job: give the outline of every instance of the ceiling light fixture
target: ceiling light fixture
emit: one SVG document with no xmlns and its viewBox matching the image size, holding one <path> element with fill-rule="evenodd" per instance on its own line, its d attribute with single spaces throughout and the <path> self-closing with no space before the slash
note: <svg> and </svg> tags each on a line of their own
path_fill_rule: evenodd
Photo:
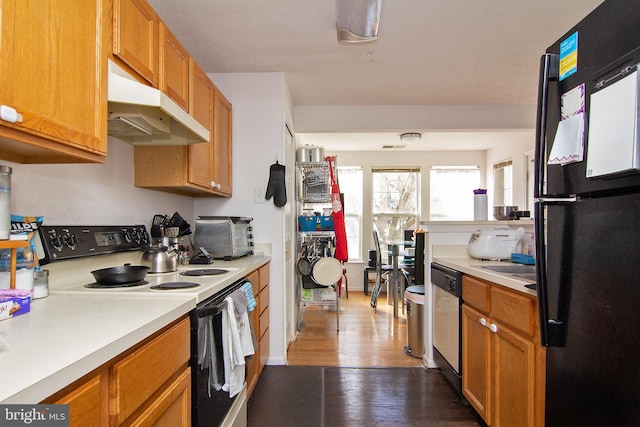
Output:
<svg viewBox="0 0 640 427">
<path fill-rule="evenodd" d="M 382 0 L 337 0 L 336 5 L 336 23 L 338 42 L 347 44 L 372 42 L 377 40 L 379 22 Z"/>
<path fill-rule="evenodd" d="M 413 142 L 417 141 L 421 139 L 421 133 L 413 132 L 409 132 L 405 133 L 402 133 L 400 136 L 401 141 L 412 142 Z"/>
</svg>

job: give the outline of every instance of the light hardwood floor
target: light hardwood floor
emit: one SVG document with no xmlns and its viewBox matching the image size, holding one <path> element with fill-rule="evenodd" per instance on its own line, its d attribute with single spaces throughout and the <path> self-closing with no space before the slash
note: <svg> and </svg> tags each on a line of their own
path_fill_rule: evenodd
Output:
<svg viewBox="0 0 640 427">
<path fill-rule="evenodd" d="M 400 302 L 398 307 L 399 317 L 394 320 L 392 306 L 387 304 L 386 293 L 381 293 L 378 301 L 376 313 L 370 305 L 370 295 L 365 296 L 363 292 L 349 291 L 349 297 L 342 298 L 340 316 L 340 330 L 336 331 L 336 312 L 322 307 L 305 307 L 302 327 L 298 332 L 296 340 L 290 344 L 287 357 L 289 365 L 356 367 L 423 367 L 422 359 L 405 355 L 404 347 L 407 343 L 405 315 L 401 313 Z"/>
</svg>

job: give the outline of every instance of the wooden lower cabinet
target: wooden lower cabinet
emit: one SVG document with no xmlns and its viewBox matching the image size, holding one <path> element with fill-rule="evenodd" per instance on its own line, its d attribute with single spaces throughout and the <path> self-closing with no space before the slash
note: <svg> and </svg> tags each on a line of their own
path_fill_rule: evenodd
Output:
<svg viewBox="0 0 640 427">
<path fill-rule="evenodd" d="M 70 405 L 70 414 L 69 426 L 97 426 L 104 427 L 108 426 L 108 395 L 107 382 L 108 384 L 107 370 L 105 369 L 95 374 L 92 374 L 71 387 L 69 391 L 65 390 L 65 394 L 54 400 L 50 403 L 59 404 L 66 404 Z"/>
<path fill-rule="evenodd" d="M 70 427 L 101 426 L 149 426 L 186 427 L 191 425 L 191 371 L 188 364 L 190 353 L 190 329 L 189 318 L 185 317 L 117 357 L 97 370 L 45 400 L 41 403 L 57 403 L 70 405 Z"/>
<path fill-rule="evenodd" d="M 475 410 L 489 426 L 514 426 L 531 427 L 544 426 L 544 374 L 545 350 L 540 345 L 537 323 L 536 298 L 476 278 L 464 275 L 463 280 L 462 334 L 462 382 L 463 394 Z"/>
<path fill-rule="evenodd" d="M 254 332 L 258 341 L 258 347 L 253 357 L 247 361 L 247 397 L 249 397 L 253 391 L 268 357 L 269 353 L 269 281 L 270 269 L 268 263 L 256 270 L 246 277 L 252 284 L 254 296 L 257 304 L 255 309 L 250 314 L 251 320 Z"/>
</svg>

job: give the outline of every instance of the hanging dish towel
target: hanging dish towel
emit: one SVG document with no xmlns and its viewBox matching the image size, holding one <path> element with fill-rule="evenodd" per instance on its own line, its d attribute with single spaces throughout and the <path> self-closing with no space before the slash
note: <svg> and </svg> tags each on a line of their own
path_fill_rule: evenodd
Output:
<svg viewBox="0 0 640 427">
<path fill-rule="evenodd" d="M 257 304 L 253 293 L 252 283 L 248 281 L 243 284 L 241 288 L 244 292 L 245 292 L 247 300 L 247 307 L 248 311 L 253 311 L 255 308 Z"/>
<path fill-rule="evenodd" d="M 221 390 L 224 379 L 224 374 L 222 352 L 219 351 L 215 345 L 214 330 L 211 317 L 207 317 L 198 319 L 198 365 L 197 369 L 204 370 L 208 370 L 208 395 L 210 398 L 212 389 L 216 391 Z"/>
<path fill-rule="evenodd" d="M 221 389 L 230 393 L 229 396 L 233 397 L 241 391 L 244 383 L 245 375 L 245 361 L 235 315 L 233 299 L 229 297 L 225 298 L 226 306 L 222 311 L 222 319 L 223 351 L 225 382 Z"/>
<path fill-rule="evenodd" d="M 234 309 L 243 356 L 247 357 L 253 355 L 255 352 L 254 342 L 252 336 L 252 331 L 247 309 L 247 301 L 245 293 L 242 289 L 238 289 L 231 293 L 230 298 L 234 299 Z"/>
</svg>

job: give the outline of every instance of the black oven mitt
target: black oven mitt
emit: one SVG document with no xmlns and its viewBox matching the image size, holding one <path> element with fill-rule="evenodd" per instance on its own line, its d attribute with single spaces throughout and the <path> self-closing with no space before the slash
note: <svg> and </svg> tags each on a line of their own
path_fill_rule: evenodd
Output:
<svg viewBox="0 0 640 427">
<path fill-rule="evenodd" d="M 279 164 L 276 160 L 276 163 L 270 166 L 270 174 L 267 188 L 265 196 L 265 200 L 269 200 L 272 196 L 274 199 L 274 205 L 278 207 L 282 207 L 286 204 L 287 200 L 285 182 L 285 166 Z"/>
</svg>

